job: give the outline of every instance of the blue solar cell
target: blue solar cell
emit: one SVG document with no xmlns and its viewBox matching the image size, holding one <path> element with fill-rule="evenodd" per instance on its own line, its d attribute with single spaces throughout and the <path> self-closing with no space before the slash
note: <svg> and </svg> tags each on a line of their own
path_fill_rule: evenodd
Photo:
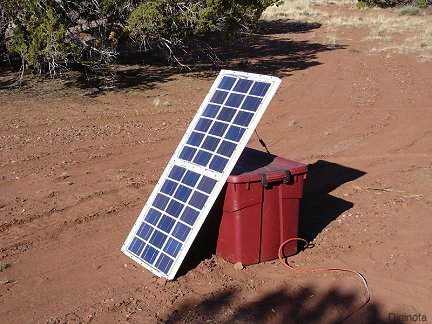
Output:
<svg viewBox="0 0 432 324">
<path fill-rule="evenodd" d="M 161 194 L 157 194 L 157 195 L 153 203 L 153 207 L 154 206 L 161 210 L 164 210 L 169 200 L 169 198 Z"/>
<path fill-rule="evenodd" d="M 204 206 L 207 200 L 208 196 L 196 191 L 192 194 L 192 195 L 189 202 L 190 205 L 198 209 L 202 209 Z"/>
<path fill-rule="evenodd" d="M 264 96 L 265 96 L 267 92 L 270 87 L 270 84 L 268 83 L 260 82 L 256 82 L 253 86 L 250 92 L 250 94 L 263 97 Z"/>
<path fill-rule="evenodd" d="M 205 176 L 203 176 L 197 188 L 209 194 L 211 193 L 216 183 L 216 180 L 213 179 Z"/>
<path fill-rule="evenodd" d="M 139 238 L 134 238 L 128 248 L 128 250 L 135 254 L 135 255 L 139 256 L 144 246 L 144 242 L 138 239 Z"/>
<path fill-rule="evenodd" d="M 232 154 L 236 147 L 236 145 L 230 142 L 224 141 L 223 141 L 220 146 L 217 152 L 220 154 L 225 155 L 223 156 L 231 157 Z"/>
<path fill-rule="evenodd" d="M 172 233 L 173 236 L 183 242 L 187 237 L 190 231 L 190 228 L 187 226 L 181 223 L 177 223 Z"/>
<path fill-rule="evenodd" d="M 175 220 L 172 218 L 166 215 L 164 215 L 161 220 L 159 224 L 158 223 L 158 228 L 159 228 L 164 231 L 168 233 L 170 232 L 175 223 Z"/>
<path fill-rule="evenodd" d="M 191 161 L 196 151 L 196 149 L 188 146 L 185 146 L 179 156 L 179 158 L 180 158 L 187 161 Z"/>
<path fill-rule="evenodd" d="M 244 95 L 232 93 L 232 94 L 229 95 L 228 99 L 225 104 L 227 106 L 238 108 L 242 102 L 244 97 L 245 97 Z"/>
<path fill-rule="evenodd" d="M 224 123 L 220 122 L 215 122 L 209 132 L 211 134 L 218 136 L 222 136 L 224 133 L 228 125 Z"/>
<path fill-rule="evenodd" d="M 200 118 L 195 128 L 195 129 L 199 131 L 206 132 L 210 126 L 212 121 L 210 119 L 204 118 Z"/>
<path fill-rule="evenodd" d="M 224 172 L 223 171 L 225 167 L 228 162 L 228 160 L 218 156 L 214 156 L 210 164 L 210 169 L 220 172 Z"/>
<path fill-rule="evenodd" d="M 201 143 L 204 136 L 204 134 L 195 132 L 192 132 L 192 133 L 187 142 L 187 144 L 189 144 L 198 147 Z"/>
<path fill-rule="evenodd" d="M 174 217 L 178 217 L 179 216 L 182 209 L 184 205 L 174 200 L 171 200 L 167 208 L 166 212 L 170 215 Z"/>
<path fill-rule="evenodd" d="M 200 149 L 195 157 L 193 162 L 198 164 L 202 166 L 207 166 L 208 163 L 212 155 L 212 154 L 209 153 L 201 150 Z"/>
<path fill-rule="evenodd" d="M 180 185 L 176 192 L 174 196 L 175 198 L 184 202 L 186 202 L 189 197 L 192 190 L 185 186 L 181 185 Z"/>
<path fill-rule="evenodd" d="M 173 260 L 164 254 L 162 252 L 155 265 L 157 269 L 166 274 L 172 266 Z"/>
<path fill-rule="evenodd" d="M 151 264 L 154 262 L 159 252 L 156 249 L 149 245 L 147 245 L 144 250 L 141 257 L 143 259 L 147 262 Z"/>
<path fill-rule="evenodd" d="M 189 207 L 186 207 L 180 219 L 190 225 L 193 226 L 195 222 L 199 215 L 199 212 Z"/>
<path fill-rule="evenodd" d="M 159 220 L 161 216 L 161 213 L 158 211 L 152 208 L 151 208 L 145 218 L 145 221 L 153 225 L 156 225 Z"/>
<path fill-rule="evenodd" d="M 246 129 L 235 126 L 231 126 L 228 131 L 226 135 L 226 138 L 230 140 L 238 142 L 242 137 Z"/>
<path fill-rule="evenodd" d="M 237 115 L 235 119 L 234 118 L 234 123 L 238 125 L 245 126 L 245 127 L 248 126 L 254 114 L 240 111 Z"/>
<path fill-rule="evenodd" d="M 262 99 L 260 98 L 248 96 L 243 103 L 241 108 L 245 110 L 254 111 L 256 111 L 261 103 L 262 101 Z"/>
<path fill-rule="evenodd" d="M 210 100 L 212 103 L 221 104 L 224 102 L 226 97 L 227 97 L 228 93 L 229 92 L 216 90 L 214 94 L 211 100 Z"/>
<path fill-rule="evenodd" d="M 154 246 L 161 249 L 167 237 L 166 235 L 159 231 L 155 230 L 149 242 Z"/>
<path fill-rule="evenodd" d="M 169 177 L 175 180 L 180 181 L 183 175 L 186 171 L 186 169 L 175 165 L 172 169 L 169 175 Z"/>
<path fill-rule="evenodd" d="M 243 93 L 247 93 L 249 90 L 253 82 L 253 81 L 248 80 L 244 79 L 240 79 L 237 83 L 233 90 L 234 91 Z"/>
<path fill-rule="evenodd" d="M 182 244 L 176 240 L 172 238 L 169 238 L 166 245 L 165 244 L 164 252 L 165 252 L 173 257 L 176 257 L 182 246 Z"/>
<path fill-rule="evenodd" d="M 183 183 L 192 187 L 196 187 L 195 186 L 200 176 L 198 173 L 191 171 L 187 171 L 187 172 L 182 181 Z"/>
<path fill-rule="evenodd" d="M 226 90 L 231 90 L 232 87 L 237 79 L 232 77 L 224 76 L 221 81 L 218 87 L 218 88 Z"/>
<path fill-rule="evenodd" d="M 161 191 L 166 194 L 169 195 L 171 195 L 175 190 L 177 186 L 177 182 L 176 184 L 175 182 L 170 180 L 166 180 L 162 186 Z"/>
<path fill-rule="evenodd" d="M 137 236 L 141 238 L 146 241 L 147 241 L 152 233 L 153 229 L 151 226 L 145 223 L 142 223 L 138 231 L 137 232 Z"/>
<path fill-rule="evenodd" d="M 217 115 L 219 111 L 221 106 L 213 104 L 208 104 L 203 113 L 203 117 L 204 116 L 208 117 L 213 118 Z"/>
<path fill-rule="evenodd" d="M 236 110 L 234 109 L 224 107 L 219 114 L 217 118 L 220 120 L 224 121 L 229 122 L 231 121 L 236 112 Z"/>
<path fill-rule="evenodd" d="M 220 141 L 218 138 L 211 136 L 207 136 L 202 145 L 202 149 L 203 148 L 210 151 L 214 151 L 218 145 Z"/>
</svg>

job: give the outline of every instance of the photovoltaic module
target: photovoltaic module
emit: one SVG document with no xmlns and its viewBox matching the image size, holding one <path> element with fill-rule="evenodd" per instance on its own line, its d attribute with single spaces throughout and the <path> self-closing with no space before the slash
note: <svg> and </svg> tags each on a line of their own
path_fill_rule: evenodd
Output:
<svg viewBox="0 0 432 324">
<path fill-rule="evenodd" d="M 279 78 L 262 75 L 225 70 L 222 70 L 216 79 L 159 180 L 122 247 L 122 252 L 158 276 L 166 278 L 170 280 L 174 278 L 197 234 L 247 143 L 281 82 Z"/>
</svg>

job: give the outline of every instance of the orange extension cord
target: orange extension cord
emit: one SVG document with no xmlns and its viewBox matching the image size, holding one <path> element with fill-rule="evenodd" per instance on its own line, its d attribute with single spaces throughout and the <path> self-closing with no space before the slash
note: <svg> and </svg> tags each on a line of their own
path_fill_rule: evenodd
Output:
<svg viewBox="0 0 432 324">
<path fill-rule="evenodd" d="M 300 241 L 304 243 L 306 247 L 309 246 L 309 242 L 302 238 L 294 237 L 296 238 L 291 238 L 283 242 L 280 246 L 278 251 L 278 255 L 279 259 L 283 264 L 285 266 L 292 270 L 299 272 L 330 272 L 334 271 L 341 272 L 346 272 L 354 274 L 361 279 L 362 283 L 365 288 L 366 292 L 366 300 L 358 307 L 350 312 L 342 321 L 342 322 L 347 320 L 353 315 L 359 311 L 369 303 L 371 299 L 371 296 L 368 284 L 366 278 L 361 273 L 354 270 L 341 268 L 296 268 L 290 265 L 287 260 L 288 257 L 283 256 L 283 249 L 285 246 L 287 244 L 294 241 Z"/>
</svg>

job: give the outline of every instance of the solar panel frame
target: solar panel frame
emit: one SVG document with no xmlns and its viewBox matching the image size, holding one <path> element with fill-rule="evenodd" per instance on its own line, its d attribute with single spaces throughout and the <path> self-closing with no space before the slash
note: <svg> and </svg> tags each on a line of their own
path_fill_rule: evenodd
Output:
<svg viewBox="0 0 432 324">
<path fill-rule="evenodd" d="M 270 76 L 226 70 L 221 70 L 190 124 L 154 188 L 125 241 L 121 249 L 123 253 L 150 271 L 157 276 L 172 280 L 175 276 L 201 227 L 214 204 L 228 177 L 245 147 L 278 88 L 281 82 L 279 78 Z M 257 110 L 253 112 L 241 108 L 243 101 L 239 105 L 238 112 L 242 111 L 254 114 L 248 126 L 243 128 L 244 132 L 240 139 L 237 143 L 232 141 L 236 146 L 230 158 L 226 157 L 228 161 L 222 173 L 210 169 L 209 165 L 212 160 L 204 167 L 179 158 L 180 154 L 187 143 L 199 120 L 203 114 L 225 76 L 237 79 L 246 79 L 253 82 L 246 93 L 239 93 L 245 96 L 243 102 L 258 81 L 271 84 L 270 85 Z M 183 243 L 170 233 L 162 246 L 158 248 L 159 254 L 156 260 L 150 265 L 127 249 L 136 239 L 136 234 L 140 229 L 150 209 L 161 211 L 153 206 L 153 202 L 161 190 L 171 171 L 175 165 L 197 173 L 201 175 L 196 183 L 195 188 L 190 196 L 197 191 L 208 195 L 207 200 L 196 219 L 193 226 L 181 220 L 182 211 L 177 219 L 174 228 L 179 223 L 191 227 L 190 232 Z M 156 264 L 162 262 L 161 254 L 168 255 L 165 249 L 171 237 L 183 244 L 174 260 L 167 274 L 156 268 Z M 210 195 L 206 192 L 198 190 L 198 184 L 204 176 L 217 181 Z M 234 121 L 238 114 L 237 112 L 222 135 L 218 148 L 224 140 L 230 141 L 226 136 L 230 127 L 235 126 Z M 150 245 L 148 241 L 141 241 L 140 254 Z M 218 147 L 212 152 L 214 156 L 225 157 L 217 153 Z M 161 228 L 154 224 L 153 232 L 157 231 L 161 232 Z M 162 209 L 162 213 L 157 222 L 158 224 L 166 213 Z M 220 107 L 220 112 L 229 96 L 227 95 Z M 237 93 L 234 89 L 236 80 L 229 93 Z M 182 212 L 190 205 L 183 202 L 184 206 Z M 206 135 L 210 135 L 209 131 L 212 126 L 211 124 Z M 195 153 L 195 157 L 200 148 L 198 147 Z M 218 121 L 217 116 L 211 120 Z M 181 182 L 176 180 L 180 184 L 176 187 L 180 187 Z M 175 199 L 172 194 L 170 199 Z"/>
</svg>

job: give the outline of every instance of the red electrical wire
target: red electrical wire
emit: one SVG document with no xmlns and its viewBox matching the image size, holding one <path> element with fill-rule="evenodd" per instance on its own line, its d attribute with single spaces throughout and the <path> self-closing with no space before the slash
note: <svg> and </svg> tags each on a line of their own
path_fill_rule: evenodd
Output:
<svg viewBox="0 0 432 324">
<path fill-rule="evenodd" d="M 333 271 L 342 272 L 346 272 L 354 274 L 359 277 L 366 291 L 366 300 L 358 307 L 350 312 L 342 321 L 346 320 L 359 311 L 369 303 L 371 299 L 371 296 L 368 284 L 366 278 L 361 273 L 354 270 L 342 268 L 296 268 L 290 265 L 287 260 L 288 257 L 283 256 L 283 249 L 285 246 L 287 244 L 294 241 L 302 241 L 306 247 L 309 246 L 309 242 L 303 238 L 299 238 L 295 237 L 296 238 L 291 238 L 283 242 L 280 246 L 278 251 L 278 255 L 279 259 L 283 264 L 285 266 L 292 270 L 299 272 L 329 272 Z"/>
</svg>

